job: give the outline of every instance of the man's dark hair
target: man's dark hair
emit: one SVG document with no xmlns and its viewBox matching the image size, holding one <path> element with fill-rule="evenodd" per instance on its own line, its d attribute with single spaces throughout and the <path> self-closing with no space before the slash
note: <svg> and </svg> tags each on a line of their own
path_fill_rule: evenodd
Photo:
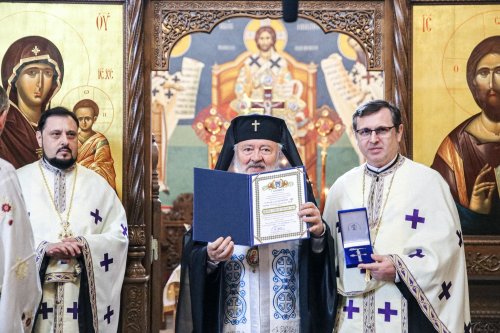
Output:
<svg viewBox="0 0 500 333">
<path fill-rule="evenodd" d="M 354 113 L 352 118 L 353 122 L 353 126 L 354 130 L 357 130 L 357 118 L 365 116 L 375 113 L 379 111 L 383 108 L 389 109 L 391 113 L 392 120 L 397 132 L 399 131 L 399 125 L 402 123 L 400 110 L 395 106 L 386 101 L 382 100 L 374 100 L 366 103 L 358 107 Z"/>
<path fill-rule="evenodd" d="M 67 116 L 72 118 L 75 122 L 77 126 L 78 127 L 79 127 L 79 123 L 78 119 L 74 113 L 63 107 L 55 107 L 50 109 L 43 112 L 42 113 L 40 119 L 38 123 L 38 129 L 41 133 L 42 132 L 48 118 L 52 116 L 58 116 L 63 117 Z"/>
</svg>

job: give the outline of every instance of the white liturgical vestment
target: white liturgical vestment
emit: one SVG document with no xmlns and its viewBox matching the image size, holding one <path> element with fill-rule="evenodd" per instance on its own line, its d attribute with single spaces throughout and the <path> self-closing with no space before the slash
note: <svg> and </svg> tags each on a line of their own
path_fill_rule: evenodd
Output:
<svg viewBox="0 0 500 333">
<path fill-rule="evenodd" d="M 0 332 L 16 333 L 21 332 L 31 332 L 41 295 L 41 291 L 35 261 L 35 251 L 32 232 L 18 180 L 13 166 L 0 158 L 0 294 Z"/>
<path fill-rule="evenodd" d="M 224 292 L 224 305 L 223 333 L 244 332 L 253 333 L 276 332 L 300 332 L 300 326 L 298 256 L 298 249 L 299 241 L 288 241 L 258 246 L 258 264 L 251 266 L 253 259 L 248 256 L 249 247 L 236 245 L 231 260 L 225 261 Z"/>
<path fill-rule="evenodd" d="M 120 296 L 126 263 L 128 242 L 127 223 L 124 209 L 115 192 L 103 178 L 94 172 L 80 165 L 68 171 L 61 171 L 42 161 L 37 161 L 18 170 L 18 174 L 26 200 L 37 248 L 37 264 L 41 273 L 44 273 L 42 284 L 43 293 L 35 328 L 35 332 L 80 332 L 79 326 L 84 325 L 86 332 L 116 332 L 118 327 L 120 304 Z M 45 255 L 47 244 L 60 242 L 64 230 L 62 226 L 65 221 L 69 222 L 68 231 L 72 232 L 74 238 L 83 244 L 81 256 L 67 260 L 60 260 Z"/>
<path fill-rule="evenodd" d="M 371 240 L 375 254 L 388 255 L 393 263 L 401 283 L 405 284 L 415 301 L 437 332 L 462 332 L 470 330 L 470 321 L 467 276 L 463 240 L 457 210 L 447 184 L 436 171 L 400 156 L 395 165 L 377 174 L 368 170 L 365 165 L 354 168 L 339 178 L 330 189 L 323 216 L 337 240 L 339 273 L 338 284 L 339 293 L 344 296 L 339 303 L 337 324 L 335 332 L 409 332 L 408 323 L 413 314 L 408 312 L 408 303 L 394 281 L 378 281 L 374 279 L 366 279 L 366 275 L 358 267 L 346 268 L 341 234 L 338 225 L 338 211 L 364 207 L 368 208 Z"/>
</svg>

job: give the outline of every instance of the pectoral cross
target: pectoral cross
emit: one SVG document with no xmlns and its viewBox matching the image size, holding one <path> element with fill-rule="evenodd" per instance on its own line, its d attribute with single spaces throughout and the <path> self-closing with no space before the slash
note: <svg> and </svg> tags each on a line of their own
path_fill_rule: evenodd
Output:
<svg viewBox="0 0 500 333">
<path fill-rule="evenodd" d="M 362 256 L 366 254 L 364 252 L 363 254 L 359 248 L 358 248 L 356 249 L 355 250 L 356 254 L 351 254 L 350 257 L 356 257 L 358 258 L 358 262 L 361 263 L 363 262 Z"/>
<path fill-rule="evenodd" d="M 62 224 L 63 229 L 59 234 L 58 236 L 60 240 L 62 240 L 68 238 L 74 237 L 73 233 L 70 229 L 70 225 L 69 222 L 65 221 L 63 221 Z"/>
<path fill-rule="evenodd" d="M 281 109 L 285 108 L 285 102 L 281 101 L 273 101 L 272 87 L 265 87 L 264 90 L 263 96 L 263 100 L 261 101 L 252 101 L 251 104 L 251 111 L 258 111 L 262 109 L 263 110 L 265 115 L 272 115 L 272 110 L 275 108 Z"/>
</svg>

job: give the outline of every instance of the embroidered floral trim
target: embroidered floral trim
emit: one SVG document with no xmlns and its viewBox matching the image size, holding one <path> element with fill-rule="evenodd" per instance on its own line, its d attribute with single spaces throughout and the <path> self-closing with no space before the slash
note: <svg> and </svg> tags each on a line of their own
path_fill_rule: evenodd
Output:
<svg viewBox="0 0 500 333">
<path fill-rule="evenodd" d="M 96 297 L 96 289 L 94 275 L 92 255 L 90 249 L 89 245 L 85 238 L 81 236 L 74 238 L 83 244 L 82 250 L 82 254 L 84 258 L 84 262 L 87 274 L 88 285 L 89 291 L 92 314 L 93 324 L 95 332 L 98 332 L 98 317 Z"/>
<path fill-rule="evenodd" d="M 3 203 L 2 206 L 2 211 L 6 213 L 10 212 L 12 208 L 12 206 L 8 203 Z"/>
<path fill-rule="evenodd" d="M 66 283 L 71 282 L 73 283 L 77 281 L 78 276 L 76 273 L 68 272 L 59 272 L 57 273 L 49 273 L 45 275 L 44 283 Z"/>
<path fill-rule="evenodd" d="M 22 260 L 21 258 L 17 258 L 16 261 L 15 267 L 15 271 L 16 279 L 21 280 L 25 279 L 28 273 L 28 267 L 27 260 Z"/>
</svg>

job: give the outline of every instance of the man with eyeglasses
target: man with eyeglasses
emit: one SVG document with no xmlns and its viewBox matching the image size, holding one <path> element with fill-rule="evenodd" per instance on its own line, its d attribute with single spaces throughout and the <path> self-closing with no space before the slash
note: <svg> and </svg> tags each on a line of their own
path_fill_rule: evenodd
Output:
<svg viewBox="0 0 500 333">
<path fill-rule="evenodd" d="M 403 132 L 400 110 L 386 101 L 376 100 L 360 106 L 353 115 L 353 127 L 356 133 L 357 143 L 367 162 L 349 171 L 338 179 L 329 191 L 323 216 L 337 240 L 339 273 L 337 285 L 340 294 L 345 296 L 339 301 L 339 317 L 335 332 L 470 332 L 471 327 L 470 320 L 466 266 L 459 217 L 448 186 L 439 173 L 399 154 L 399 145 Z M 337 227 L 339 210 L 351 210 L 366 207 L 371 246 L 373 251 L 371 264 L 367 260 L 352 268 L 346 267 L 346 258 L 342 241 L 345 231 Z"/>
</svg>

